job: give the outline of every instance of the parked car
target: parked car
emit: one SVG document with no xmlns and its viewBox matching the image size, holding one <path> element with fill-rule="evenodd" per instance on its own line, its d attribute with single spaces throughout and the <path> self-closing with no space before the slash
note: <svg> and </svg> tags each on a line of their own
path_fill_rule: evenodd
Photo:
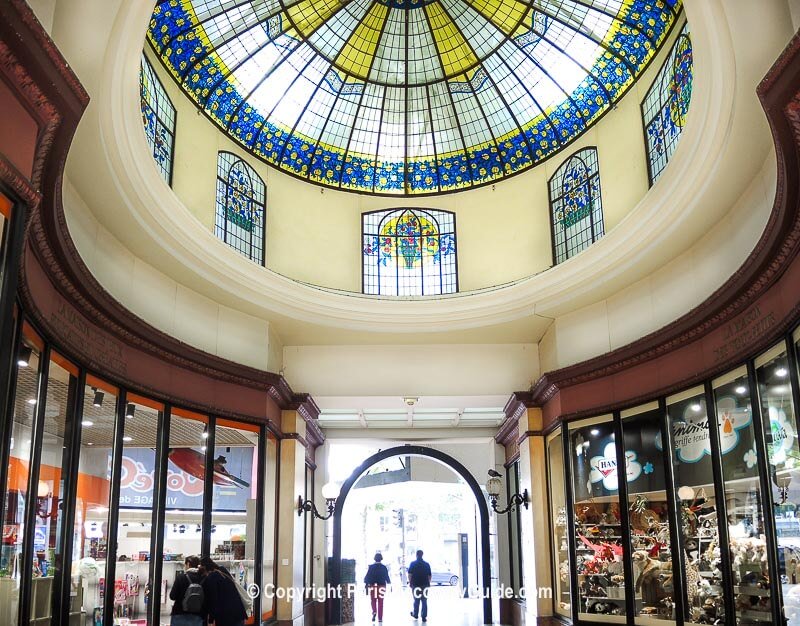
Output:
<svg viewBox="0 0 800 626">
<path fill-rule="evenodd" d="M 458 584 L 459 576 L 449 571 L 432 571 L 431 584 L 440 585 L 447 585 L 454 586 Z"/>
</svg>

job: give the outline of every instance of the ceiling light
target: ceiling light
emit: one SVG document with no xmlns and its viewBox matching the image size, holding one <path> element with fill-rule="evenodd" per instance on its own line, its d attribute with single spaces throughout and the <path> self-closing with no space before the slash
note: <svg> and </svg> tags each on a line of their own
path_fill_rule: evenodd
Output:
<svg viewBox="0 0 800 626">
<path fill-rule="evenodd" d="M 590 433 L 592 436 L 596 436 L 600 434 L 600 433 L 599 429 L 595 428 L 594 428 L 592 429 L 591 429 Z"/>
<path fill-rule="evenodd" d="M 690 407 L 692 411 L 696 412 L 700 412 L 702 407 L 701 406 L 699 403 L 695 403 L 690 406 Z"/>
<path fill-rule="evenodd" d="M 739 394 L 743 394 L 746 393 L 747 389 L 745 386 L 740 386 L 742 385 L 735 387 L 735 392 Z"/>
<path fill-rule="evenodd" d="M 88 442 L 87 444 L 88 446 L 92 446 L 94 445 L 93 442 Z"/>
<path fill-rule="evenodd" d="M 84 427 L 90 427 L 94 425 L 94 422 L 93 422 L 89 420 L 83 420 L 80 424 Z"/>
<path fill-rule="evenodd" d="M 28 367 L 32 353 L 32 349 L 28 346 L 23 344 L 19 349 L 18 358 L 18 365 L 21 367 Z"/>
<path fill-rule="evenodd" d="M 127 403 L 126 410 L 126 418 L 133 418 L 135 415 L 135 404 L 133 403 Z"/>
<path fill-rule="evenodd" d="M 104 392 L 100 391 L 96 387 L 92 387 L 92 391 L 94 392 L 93 406 L 98 407 L 98 408 L 102 406 L 104 397 Z"/>
<path fill-rule="evenodd" d="M 202 438 L 205 439 L 207 439 L 209 437 L 209 433 L 206 431 L 205 430 L 202 434 Z"/>
<path fill-rule="evenodd" d="M 777 376 L 781 377 L 785 377 L 788 373 L 787 369 L 784 367 L 780 367 L 775 372 Z"/>
<path fill-rule="evenodd" d="M 202 447 L 201 445 L 201 451 L 205 452 L 207 450 L 207 446 L 203 445 Z"/>
<path fill-rule="evenodd" d="M 134 439 L 133 438 L 129 436 L 125 436 L 121 439 L 125 442 L 130 442 Z"/>
<path fill-rule="evenodd" d="M 405 404 L 412 407 L 418 402 L 419 398 L 417 397 L 404 397 L 403 400 Z"/>
<path fill-rule="evenodd" d="M 27 400 L 27 402 L 28 404 L 35 405 L 37 401 L 36 400 L 35 398 L 31 398 Z"/>
</svg>

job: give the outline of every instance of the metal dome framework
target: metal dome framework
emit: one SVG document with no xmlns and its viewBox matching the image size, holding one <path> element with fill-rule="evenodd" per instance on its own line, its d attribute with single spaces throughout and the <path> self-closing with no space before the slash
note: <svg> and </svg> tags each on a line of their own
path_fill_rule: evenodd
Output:
<svg viewBox="0 0 800 626">
<path fill-rule="evenodd" d="M 325 186 L 377 194 L 420 195 L 460 190 L 498 181 L 543 161 L 580 135 L 625 93 L 660 48 L 679 12 L 681 0 L 162 0 L 155 5 L 148 33 L 150 43 L 180 86 L 216 124 L 255 155 L 291 174 Z"/>
</svg>

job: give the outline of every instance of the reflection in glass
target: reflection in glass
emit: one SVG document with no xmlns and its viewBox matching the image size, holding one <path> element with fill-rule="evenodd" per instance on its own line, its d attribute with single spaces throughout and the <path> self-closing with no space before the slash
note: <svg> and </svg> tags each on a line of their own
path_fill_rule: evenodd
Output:
<svg viewBox="0 0 800 626">
<path fill-rule="evenodd" d="M 716 619 L 724 623 L 724 608 L 716 497 L 711 460 L 711 445 L 707 412 L 702 387 L 667 399 L 667 409 L 674 446 L 673 466 L 675 485 L 680 506 L 680 535 L 686 583 L 685 619 L 687 623 L 715 623 Z"/>
<path fill-rule="evenodd" d="M 766 541 L 762 498 L 760 493 L 754 425 L 752 418 L 749 384 L 745 367 L 713 382 L 721 449 L 723 454 L 722 463 L 728 521 L 729 542 L 733 562 L 732 575 L 736 600 L 735 605 L 736 623 L 748 624 L 757 621 L 771 621 L 769 575 L 766 558 Z"/>
<path fill-rule="evenodd" d="M 162 569 L 162 588 L 166 590 L 160 609 L 162 623 L 168 623 L 175 606 L 178 613 L 182 612 L 182 597 L 177 597 L 173 591 L 178 573 L 183 572 L 185 559 L 189 556 L 200 557 L 202 544 L 202 517 L 203 513 L 207 428 L 207 417 L 173 408 L 170 417 L 169 444 L 164 525 L 164 545 Z"/>
<path fill-rule="evenodd" d="M 215 437 L 211 533 L 211 558 L 229 571 L 236 581 L 245 589 L 255 582 L 255 535 L 257 531 L 256 518 L 259 426 L 219 419 L 216 424 Z"/>
<path fill-rule="evenodd" d="M 759 358 L 755 361 L 763 426 L 768 459 L 770 484 L 774 507 L 778 554 L 778 564 L 784 600 L 784 612 L 790 626 L 797 626 L 800 622 L 800 539 L 800 519 L 797 514 L 800 503 L 800 449 L 798 445 L 795 411 L 792 398 L 788 361 L 785 349 L 782 345 Z M 759 578 L 759 587 L 764 586 L 764 575 Z M 760 601 L 754 608 L 761 610 Z M 770 582 L 767 573 L 766 584 Z"/>
<path fill-rule="evenodd" d="M 154 500 L 155 465 L 157 441 L 161 416 L 160 410 L 139 402 L 132 402 L 130 397 L 128 403 L 134 405 L 133 410 L 126 411 L 122 453 L 122 470 L 120 488 L 116 567 L 114 583 L 107 582 L 105 593 L 113 593 L 113 607 L 115 623 L 121 620 L 145 620 L 147 615 L 146 599 L 150 595 L 149 567 L 153 518 L 155 505 Z M 161 594 L 162 600 L 169 595 L 162 581 Z"/>
<path fill-rule="evenodd" d="M 548 449 L 550 504 L 550 514 L 553 532 L 552 547 L 555 587 L 553 591 L 554 595 L 554 608 L 557 613 L 566 617 L 571 616 L 569 555 L 568 557 L 567 514 L 565 496 L 563 445 L 561 432 L 557 432 L 547 442 Z"/>
<path fill-rule="evenodd" d="M 277 486 L 277 468 L 278 448 L 277 441 L 274 435 L 268 430 L 266 440 L 266 463 L 263 471 L 264 493 L 262 531 L 263 548 L 262 553 L 262 586 L 276 583 L 275 557 L 276 553 L 276 508 Z M 272 618 L 275 614 L 274 600 L 262 595 L 261 604 L 262 622 Z"/>
<path fill-rule="evenodd" d="M 11 429 L 10 452 L 3 516 L 2 542 L 0 546 L 0 624 L 15 626 L 18 622 L 20 584 L 22 563 L 23 532 L 30 462 L 32 451 L 32 434 L 37 402 L 37 389 L 41 358 L 39 350 L 23 338 L 23 344 L 32 350 L 27 366 L 20 366 L 17 371 L 13 424 Z"/>
<path fill-rule="evenodd" d="M 674 597 L 675 583 L 673 578 L 669 515 L 661 423 L 661 413 L 656 406 L 623 413 L 623 435 L 626 453 L 628 480 L 628 502 L 635 603 L 635 624 L 646 624 L 656 620 L 662 623 L 675 623 Z"/>
<path fill-rule="evenodd" d="M 87 381 L 84 391 L 81 437 L 73 534 L 73 543 L 71 612 L 80 612 L 82 616 L 80 623 L 86 626 L 93 626 L 103 618 L 104 596 L 103 581 L 106 563 L 110 489 L 110 459 L 112 451 L 116 413 L 116 394 L 114 388 L 99 381 Z M 96 388 L 104 393 L 103 403 L 98 407 L 94 404 Z"/>
<path fill-rule="evenodd" d="M 625 590 L 622 536 L 622 520 L 619 500 L 615 435 L 612 421 L 609 417 L 589 420 L 570 426 L 569 443 L 571 452 L 574 502 L 576 561 L 579 602 L 578 612 L 581 620 L 625 623 Z"/>
</svg>

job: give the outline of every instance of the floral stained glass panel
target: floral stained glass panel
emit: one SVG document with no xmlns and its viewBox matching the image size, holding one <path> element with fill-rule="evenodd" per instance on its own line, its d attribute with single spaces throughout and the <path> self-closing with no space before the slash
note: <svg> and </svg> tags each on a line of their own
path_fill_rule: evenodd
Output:
<svg viewBox="0 0 800 626">
<path fill-rule="evenodd" d="M 226 152 L 220 152 L 218 158 L 217 196 L 216 205 L 216 235 L 240 253 L 259 264 L 264 265 L 264 227 L 265 205 L 265 184 L 253 168 L 233 154 Z"/>
<path fill-rule="evenodd" d="M 140 101 L 142 117 L 145 133 L 155 161 L 162 175 L 169 185 L 172 181 L 173 159 L 176 118 L 176 110 L 169 99 L 161 83 L 155 74 L 152 67 L 146 57 L 142 56 L 140 70 Z"/>
<path fill-rule="evenodd" d="M 363 293 L 378 295 L 399 295 L 404 296 L 437 295 L 457 292 L 455 221 L 453 212 L 416 209 L 394 209 L 367 213 L 362 215 L 363 248 Z"/>
</svg>

